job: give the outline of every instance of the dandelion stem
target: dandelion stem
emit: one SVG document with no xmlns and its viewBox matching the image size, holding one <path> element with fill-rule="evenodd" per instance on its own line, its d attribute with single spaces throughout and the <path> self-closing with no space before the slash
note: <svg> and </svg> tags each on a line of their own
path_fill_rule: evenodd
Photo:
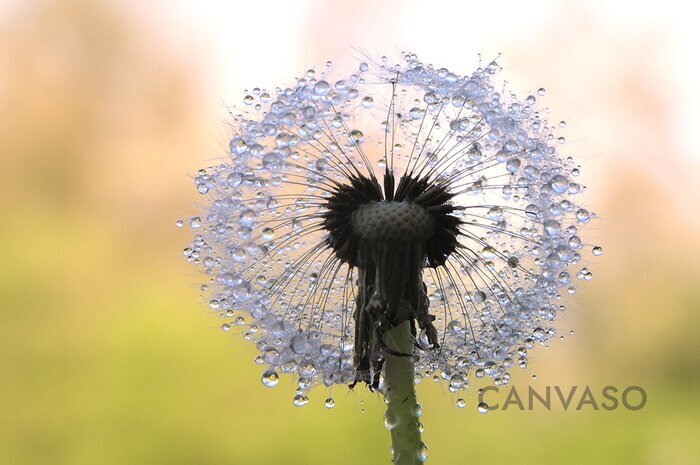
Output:
<svg viewBox="0 0 700 465">
<path fill-rule="evenodd" d="M 391 432 L 393 453 L 393 463 L 397 465 L 414 465 L 423 463 L 427 455 L 427 448 L 421 439 L 419 418 L 420 414 L 420 408 L 417 404 L 414 386 L 414 365 L 412 357 L 404 355 L 393 355 L 389 352 L 386 356 L 384 368 L 385 395 L 388 400 L 388 406 L 385 416 L 385 424 Z M 397 354 L 412 354 L 413 348 L 413 341 L 409 321 L 405 322 L 386 332 L 384 336 L 385 344 L 389 349 Z"/>
</svg>

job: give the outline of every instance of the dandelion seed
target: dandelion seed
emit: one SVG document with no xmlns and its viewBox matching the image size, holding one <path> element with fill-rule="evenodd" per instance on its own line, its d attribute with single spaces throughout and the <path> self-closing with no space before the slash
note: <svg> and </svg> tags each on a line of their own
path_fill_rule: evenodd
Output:
<svg viewBox="0 0 700 465">
<path fill-rule="evenodd" d="M 452 393 L 466 388 L 469 373 L 507 384 L 516 357 L 520 367 L 527 367 L 528 350 L 554 337 L 553 322 L 563 307 L 558 300 L 571 279 L 570 268 L 581 262 L 579 229 L 595 216 L 572 200 L 583 188 L 571 177 L 580 168 L 559 154 L 564 123 L 549 124 L 533 94 L 522 100 L 510 93 L 500 93 L 493 80 L 500 69 L 496 62 L 463 76 L 419 62 L 415 55 L 405 54 L 399 65 L 360 63 L 358 73 L 333 81 L 328 67 L 320 74 L 310 70 L 290 87 L 268 94 L 247 94 L 243 112 L 237 117 L 227 159 L 198 173 L 195 184 L 208 203 L 189 223 L 196 237 L 185 251 L 188 260 L 204 266 L 211 280 L 208 292 L 212 308 L 237 326 L 248 320 L 256 327 L 243 336 L 255 343 L 267 368 L 262 378 L 264 386 L 277 385 L 278 372 L 298 375 L 299 384 L 293 404 L 301 407 L 308 402 L 307 392 L 313 385 L 366 385 L 385 394 L 390 405 L 384 422 L 393 433 L 406 425 L 418 429 L 413 383 L 427 377 L 447 382 Z M 403 362 L 413 400 L 404 418 L 391 407 L 397 393 L 390 390 Z M 411 457 L 426 460 L 428 450 L 416 435 Z M 586 268 L 572 273 L 586 281 L 592 276 Z M 394 443 L 395 458 L 403 453 Z"/>
</svg>

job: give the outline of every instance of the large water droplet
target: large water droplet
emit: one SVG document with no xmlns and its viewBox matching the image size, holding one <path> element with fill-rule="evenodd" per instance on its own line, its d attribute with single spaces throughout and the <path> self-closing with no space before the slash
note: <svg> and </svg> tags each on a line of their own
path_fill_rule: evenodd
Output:
<svg viewBox="0 0 700 465">
<path fill-rule="evenodd" d="M 391 411 L 387 410 L 384 416 L 384 424 L 386 428 L 390 431 L 394 429 L 398 424 L 398 419 L 395 414 Z"/>
<path fill-rule="evenodd" d="M 427 460 L 429 451 L 427 446 L 425 443 L 421 442 L 419 445 L 417 452 L 417 457 L 420 462 L 424 462 Z"/>
<path fill-rule="evenodd" d="M 417 417 L 421 417 L 423 413 L 423 410 L 421 405 L 420 404 L 416 404 L 413 408 L 411 412 L 413 416 Z"/>
<path fill-rule="evenodd" d="M 321 80 L 316 83 L 314 87 L 314 92 L 318 95 L 323 96 L 327 94 L 330 90 L 330 86 L 328 82 L 323 80 Z"/>
<path fill-rule="evenodd" d="M 267 227 L 262 230 L 262 236 L 266 241 L 270 241 L 274 239 L 275 235 L 275 230 L 272 228 Z"/>
<path fill-rule="evenodd" d="M 268 370 L 270 371 L 266 371 L 262 374 L 261 381 L 264 386 L 270 388 L 275 387 L 279 381 L 279 377 L 276 371 Z"/>
<path fill-rule="evenodd" d="M 482 414 L 485 414 L 489 412 L 489 408 L 488 404 L 484 402 L 480 402 L 477 406 L 477 411 Z"/>
<path fill-rule="evenodd" d="M 568 189 L 569 185 L 569 181 L 565 177 L 561 175 L 555 175 L 551 180 L 552 189 L 553 189 L 555 193 L 560 194 L 566 193 Z"/>
</svg>

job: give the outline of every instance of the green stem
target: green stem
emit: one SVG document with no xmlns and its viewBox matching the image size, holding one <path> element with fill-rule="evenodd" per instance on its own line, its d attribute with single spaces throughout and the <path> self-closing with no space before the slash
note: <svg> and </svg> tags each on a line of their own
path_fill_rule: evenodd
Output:
<svg viewBox="0 0 700 465">
<path fill-rule="evenodd" d="M 397 465 L 413 465 L 420 464 L 427 459 L 427 448 L 421 439 L 419 418 L 421 414 L 421 408 L 417 405 L 414 384 L 414 366 L 412 357 L 387 354 L 384 366 L 384 375 L 385 395 L 388 401 L 388 406 L 385 416 L 385 424 L 391 432 L 393 455 L 393 463 Z M 410 325 L 407 321 L 386 332 L 384 336 L 384 342 L 388 348 L 399 354 L 413 354 L 413 341 L 410 329 Z"/>
</svg>

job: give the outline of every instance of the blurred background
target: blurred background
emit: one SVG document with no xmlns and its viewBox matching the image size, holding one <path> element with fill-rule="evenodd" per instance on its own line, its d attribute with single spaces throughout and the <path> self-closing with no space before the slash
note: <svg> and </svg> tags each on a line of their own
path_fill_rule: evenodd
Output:
<svg viewBox="0 0 700 465">
<path fill-rule="evenodd" d="M 605 253 L 588 261 L 595 278 L 581 287 L 559 325 L 565 340 L 534 352 L 529 369 L 513 371 L 515 386 L 590 386 L 598 399 L 603 386 L 643 386 L 649 398 L 643 410 L 495 411 L 479 416 L 475 392 L 466 396 L 467 407 L 460 410 L 442 384 L 424 383 L 418 386 L 431 464 L 700 464 L 700 286 L 699 196 L 700 134 L 700 67 L 696 52 L 700 31 L 685 2 L 522 2 L 318 0 L 233 2 L 229 1 L 3 0 L 0 4 L 0 364 L 0 464 L 388 464 L 389 436 L 382 424 L 383 403 L 365 389 L 334 388 L 335 410 L 324 409 L 325 390 L 312 391 L 310 405 L 300 409 L 292 406 L 293 385 L 285 378 L 274 391 L 262 387 L 254 348 L 220 326 L 199 296 L 199 272 L 181 256 L 191 233 L 175 228 L 175 220 L 192 214 L 198 196 L 188 175 L 224 153 L 229 134 L 227 105 L 240 105 L 246 88 L 281 86 L 314 65 L 352 59 L 360 49 L 376 56 L 411 50 L 427 61 L 461 73 L 471 72 L 480 51 L 487 60 L 498 55 L 511 88 L 522 96 L 544 86 L 552 120 L 568 121 L 566 150 L 582 164 L 585 204 L 602 218 L 585 229 L 587 242 L 602 245 Z"/>
</svg>

